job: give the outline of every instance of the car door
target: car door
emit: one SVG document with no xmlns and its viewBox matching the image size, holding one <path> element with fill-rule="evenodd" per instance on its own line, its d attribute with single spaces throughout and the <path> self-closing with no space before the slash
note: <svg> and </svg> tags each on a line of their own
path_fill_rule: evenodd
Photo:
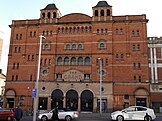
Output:
<svg viewBox="0 0 162 121">
<path fill-rule="evenodd" d="M 59 108 L 58 113 L 58 118 L 61 119 L 65 119 L 66 113 L 64 110 L 60 110 Z"/>
<path fill-rule="evenodd" d="M 135 117 L 136 115 L 136 120 L 144 120 L 144 115 L 145 117 L 146 111 L 148 109 L 146 109 L 142 107 L 136 107 L 136 112 Z"/>
<path fill-rule="evenodd" d="M 124 119 L 127 120 L 136 120 L 135 113 L 136 113 L 135 110 L 136 112 L 135 107 L 130 107 L 122 111 L 123 113 Z"/>
</svg>

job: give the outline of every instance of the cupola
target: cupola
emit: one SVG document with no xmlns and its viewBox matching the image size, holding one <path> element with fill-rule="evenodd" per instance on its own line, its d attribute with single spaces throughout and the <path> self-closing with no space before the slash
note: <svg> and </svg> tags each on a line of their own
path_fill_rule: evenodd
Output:
<svg viewBox="0 0 162 121">
<path fill-rule="evenodd" d="M 92 6 L 93 14 L 93 21 L 102 21 L 111 20 L 112 18 L 112 6 L 111 6 L 105 1 L 99 1 L 97 5 L 93 7 Z"/>
<path fill-rule="evenodd" d="M 48 22 L 52 23 L 53 21 L 57 22 L 57 19 L 61 17 L 61 14 L 59 10 L 56 6 L 55 4 L 48 4 L 45 8 L 40 10 L 41 11 L 40 18 L 43 22 L 44 20 L 44 23 L 48 23 Z"/>
</svg>

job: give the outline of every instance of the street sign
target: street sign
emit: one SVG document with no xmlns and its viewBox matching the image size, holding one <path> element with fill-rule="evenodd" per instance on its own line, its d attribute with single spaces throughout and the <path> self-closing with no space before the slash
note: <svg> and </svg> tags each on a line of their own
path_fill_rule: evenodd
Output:
<svg viewBox="0 0 162 121">
<path fill-rule="evenodd" d="M 32 91 L 32 98 L 36 98 L 36 94 L 37 90 L 35 87 Z"/>
</svg>

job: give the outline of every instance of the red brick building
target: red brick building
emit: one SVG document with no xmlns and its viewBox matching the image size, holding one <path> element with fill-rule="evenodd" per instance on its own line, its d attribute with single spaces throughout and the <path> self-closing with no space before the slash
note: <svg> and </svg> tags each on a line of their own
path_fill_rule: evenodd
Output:
<svg viewBox="0 0 162 121">
<path fill-rule="evenodd" d="M 139 15 L 130 15 L 114 16 L 112 15 L 113 11 L 111 6 L 105 1 L 99 1 L 96 6 L 92 7 L 93 13 L 91 17 L 82 13 L 73 13 L 62 16 L 58 8 L 53 4 L 48 4 L 45 8 L 40 10 L 40 18 L 31 20 L 13 20 L 11 26 L 11 32 L 10 47 L 8 59 L 8 65 L 5 96 L 5 105 L 11 108 L 18 104 L 20 104 L 24 109 L 33 107 L 33 100 L 31 95 L 36 81 L 40 34 L 47 38 L 43 39 L 42 46 L 41 62 L 39 86 L 39 100 L 38 109 L 45 110 L 50 110 L 53 106 L 58 104 L 61 107 L 76 109 L 80 111 L 98 111 L 100 102 L 100 67 L 99 58 L 101 58 L 102 64 L 102 106 L 103 111 L 109 111 L 129 105 L 139 105 L 150 106 L 150 90 L 148 81 L 149 79 L 148 53 L 147 40 L 147 23 L 148 21 L 145 14 Z"/>
</svg>

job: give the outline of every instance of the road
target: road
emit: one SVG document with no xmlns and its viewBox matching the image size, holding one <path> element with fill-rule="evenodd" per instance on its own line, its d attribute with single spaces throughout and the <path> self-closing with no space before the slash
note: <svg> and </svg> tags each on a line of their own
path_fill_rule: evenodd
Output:
<svg viewBox="0 0 162 121">
<path fill-rule="evenodd" d="M 110 117 L 110 114 L 104 114 L 100 115 L 99 113 L 88 113 L 86 114 L 79 114 L 79 118 L 76 120 L 74 121 L 112 121 Z M 33 121 L 33 117 L 31 116 L 27 116 L 25 117 L 24 117 L 20 120 L 23 121 Z M 153 121 L 162 121 L 162 114 L 157 114 L 157 118 Z"/>
</svg>

